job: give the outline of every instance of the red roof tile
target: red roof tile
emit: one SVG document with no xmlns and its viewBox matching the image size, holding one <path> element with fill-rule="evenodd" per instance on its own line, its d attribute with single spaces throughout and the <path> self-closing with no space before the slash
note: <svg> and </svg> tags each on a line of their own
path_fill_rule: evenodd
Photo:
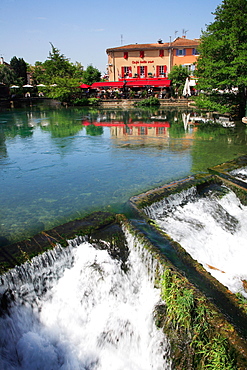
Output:
<svg viewBox="0 0 247 370">
<path fill-rule="evenodd" d="M 173 42 L 169 43 L 168 42 L 164 43 L 160 43 L 140 44 L 135 44 L 125 45 L 118 47 L 109 48 L 106 50 L 106 54 L 112 51 L 124 51 L 128 50 L 128 51 L 132 50 L 134 51 L 143 50 L 168 48 L 170 46 L 177 48 L 175 47 L 195 47 L 199 45 L 200 43 L 200 39 L 194 39 L 192 40 L 188 39 L 181 37 L 183 38 L 177 37 Z"/>
</svg>

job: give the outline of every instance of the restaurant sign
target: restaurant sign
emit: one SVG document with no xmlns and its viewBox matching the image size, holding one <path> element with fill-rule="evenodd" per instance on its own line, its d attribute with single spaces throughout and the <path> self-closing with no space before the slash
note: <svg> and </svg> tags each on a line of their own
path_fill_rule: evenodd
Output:
<svg viewBox="0 0 247 370">
<path fill-rule="evenodd" d="M 148 64 L 151 64 L 155 62 L 152 60 L 150 61 L 142 60 L 140 61 L 132 61 L 132 64 L 144 64 L 142 63 L 146 64 L 144 63 Z"/>
</svg>

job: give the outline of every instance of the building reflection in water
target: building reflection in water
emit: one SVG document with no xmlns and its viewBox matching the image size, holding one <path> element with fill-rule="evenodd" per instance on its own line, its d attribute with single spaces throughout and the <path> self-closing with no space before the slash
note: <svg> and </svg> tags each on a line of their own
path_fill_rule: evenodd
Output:
<svg viewBox="0 0 247 370">
<path fill-rule="evenodd" d="M 148 136 L 152 137 L 157 136 L 162 136 L 169 137 L 169 132 L 168 128 L 170 127 L 170 123 L 166 121 L 162 122 L 155 122 L 155 121 L 147 123 L 138 121 L 136 122 L 131 120 L 126 124 L 122 121 L 118 121 L 106 122 L 108 121 L 99 122 L 95 121 L 95 122 L 84 121 L 83 124 L 85 126 L 93 125 L 97 127 L 97 126 L 104 127 L 110 127 L 111 136 L 120 138 L 135 136 Z"/>
</svg>

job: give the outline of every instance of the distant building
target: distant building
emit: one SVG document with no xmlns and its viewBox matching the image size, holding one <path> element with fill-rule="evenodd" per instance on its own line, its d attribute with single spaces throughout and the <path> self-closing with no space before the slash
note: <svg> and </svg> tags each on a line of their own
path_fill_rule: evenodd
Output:
<svg viewBox="0 0 247 370">
<path fill-rule="evenodd" d="M 10 67 L 10 64 L 6 63 L 8 62 L 5 62 L 3 57 L 1 55 L 0 60 L 0 65 L 5 65 L 9 67 Z"/>
<path fill-rule="evenodd" d="M 173 42 L 163 43 L 161 39 L 157 43 L 149 44 L 133 44 L 112 48 L 108 48 L 106 52 L 108 56 L 108 71 L 109 81 L 116 81 L 128 78 L 166 78 L 174 65 L 182 65 L 187 67 L 192 76 L 195 68 L 195 63 L 198 56 L 198 51 L 197 49 L 200 43 L 199 39 L 190 40 L 185 37 L 178 37 Z"/>
</svg>

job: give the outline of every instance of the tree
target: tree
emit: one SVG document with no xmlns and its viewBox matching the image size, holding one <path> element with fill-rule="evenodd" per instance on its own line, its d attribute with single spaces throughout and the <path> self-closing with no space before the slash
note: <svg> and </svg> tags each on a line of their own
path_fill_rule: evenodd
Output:
<svg viewBox="0 0 247 370">
<path fill-rule="evenodd" d="M 27 83 L 27 64 L 24 60 L 23 58 L 17 58 L 15 55 L 10 61 L 10 66 L 16 75 L 17 77 L 21 79 L 23 85 Z"/>
<path fill-rule="evenodd" d="M 48 60 L 46 60 L 43 64 L 46 74 L 53 78 L 56 77 L 72 77 L 75 70 L 75 67 L 68 61 L 70 60 L 63 55 L 65 54 L 61 54 L 59 50 L 51 44 L 52 50 L 49 54 Z"/>
<path fill-rule="evenodd" d="M 179 95 L 182 95 L 182 91 L 184 87 L 185 82 L 187 77 L 189 77 L 189 73 L 187 68 L 182 66 L 183 65 L 174 65 L 172 69 L 168 76 L 168 78 L 172 81 L 172 85 L 175 90 L 176 91 L 177 91 Z"/>
<path fill-rule="evenodd" d="M 2 83 L 9 87 L 11 85 L 15 84 L 19 84 L 20 82 L 17 77 L 13 70 L 9 67 L 6 65 L 0 65 L 0 83 Z"/>
<path fill-rule="evenodd" d="M 56 78 L 66 78 L 64 79 L 72 78 L 76 78 L 82 81 L 83 72 L 83 68 L 80 63 L 73 64 L 51 43 L 52 49 L 46 61 L 42 63 L 43 62 L 36 62 L 34 67 L 31 68 L 32 70 L 33 77 L 36 83 L 51 84 L 56 83 Z"/>
<path fill-rule="evenodd" d="M 101 78 L 101 74 L 99 70 L 91 65 L 90 64 L 84 72 L 83 75 L 83 83 L 90 85 L 95 82 L 99 82 Z"/>
<path fill-rule="evenodd" d="M 244 115 L 246 104 L 247 68 L 247 0 L 223 0 L 221 5 L 216 8 L 214 22 L 207 26 L 206 31 L 202 33 L 201 40 L 201 44 L 199 48 L 200 55 L 197 64 L 197 75 L 199 78 L 198 88 L 203 90 L 204 94 L 200 95 L 201 101 L 206 106 L 215 109 L 219 109 L 223 107 L 228 110 L 235 110 L 240 116 Z"/>
<path fill-rule="evenodd" d="M 78 79 L 69 78 L 63 77 L 58 77 L 54 80 L 56 86 L 51 86 L 51 87 L 47 89 L 47 96 L 51 98 L 60 100 L 60 101 L 69 103 L 73 103 L 73 99 L 74 100 L 81 96 L 81 90 L 82 89 L 78 88 L 79 84 Z"/>
</svg>

